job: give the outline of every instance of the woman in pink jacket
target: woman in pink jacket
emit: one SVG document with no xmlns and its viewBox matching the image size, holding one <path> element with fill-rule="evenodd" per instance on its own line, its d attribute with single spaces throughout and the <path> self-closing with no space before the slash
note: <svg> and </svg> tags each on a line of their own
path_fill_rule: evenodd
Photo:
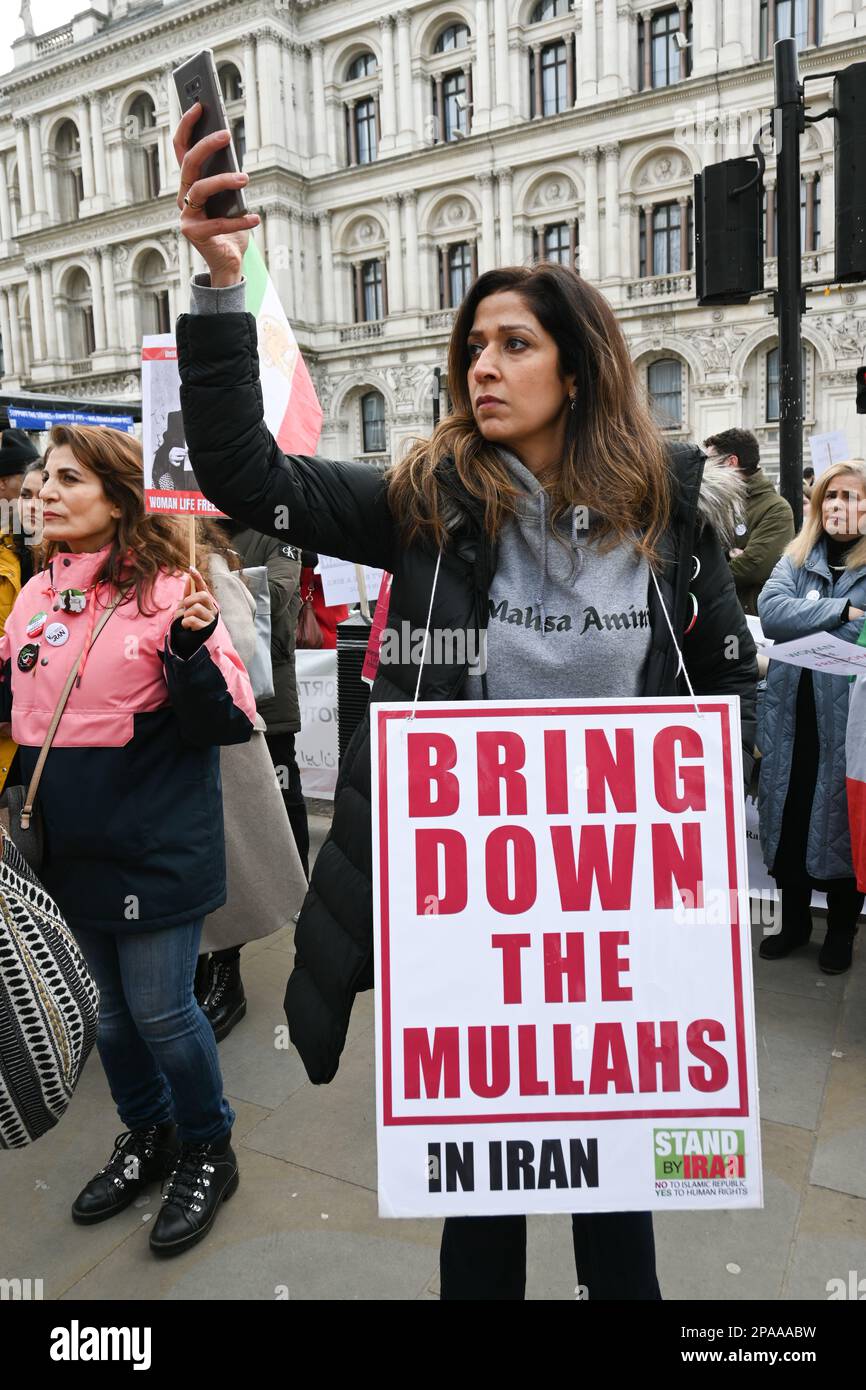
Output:
<svg viewBox="0 0 866 1390">
<path fill-rule="evenodd" d="M 81 654 L 81 665 L 46 762 L 37 797 L 46 835 L 42 880 L 65 914 L 101 993 L 98 1050 L 125 1130 L 105 1165 L 72 1204 L 73 1218 L 82 1225 L 104 1220 L 130 1204 L 148 1184 L 167 1177 L 163 1205 L 149 1237 L 155 1253 L 176 1253 L 203 1238 L 239 1179 L 230 1140 L 234 1115 L 224 1095 L 214 1034 L 192 995 L 202 920 L 225 901 L 225 862 L 218 746 L 250 739 L 256 707 L 247 675 L 200 575 L 186 570 L 185 531 L 174 519 L 144 514 L 142 454 L 137 441 L 112 428 L 56 427 L 45 454 L 42 492 L 45 568 L 24 585 L 0 638 L 0 719 L 10 720 L 27 785 L 69 671 Z M 123 599 L 94 638 L 98 619 L 120 594 Z"/>
</svg>

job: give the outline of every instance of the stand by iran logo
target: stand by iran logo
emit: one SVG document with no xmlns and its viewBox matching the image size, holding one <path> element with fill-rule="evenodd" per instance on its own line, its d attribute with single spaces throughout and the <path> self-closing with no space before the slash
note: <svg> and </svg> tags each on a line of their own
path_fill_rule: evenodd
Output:
<svg viewBox="0 0 866 1390">
<path fill-rule="evenodd" d="M 677 1182 L 741 1179 L 746 1178 L 746 1163 L 744 1131 L 729 1129 L 653 1129 L 656 1181 Z"/>
</svg>

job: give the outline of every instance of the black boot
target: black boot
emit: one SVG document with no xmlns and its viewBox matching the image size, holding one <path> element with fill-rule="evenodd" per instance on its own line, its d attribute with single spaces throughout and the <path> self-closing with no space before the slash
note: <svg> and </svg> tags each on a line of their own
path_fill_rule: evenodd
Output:
<svg viewBox="0 0 866 1390">
<path fill-rule="evenodd" d="M 73 1204 L 71 1211 L 73 1220 L 80 1224 L 92 1224 L 109 1218 L 129 1206 L 150 1183 L 163 1181 L 170 1171 L 179 1151 L 175 1124 L 171 1122 L 143 1129 L 124 1132 L 116 1138 L 114 1152 L 106 1165 L 84 1187 Z"/>
<path fill-rule="evenodd" d="M 184 1144 L 164 1188 L 162 1207 L 150 1235 L 150 1247 L 157 1254 L 170 1255 L 177 1254 L 195 1244 L 207 1234 L 214 1222 L 221 1203 L 235 1193 L 239 1180 L 237 1160 L 231 1146 L 231 1132 L 222 1139 L 208 1144 Z"/>
<path fill-rule="evenodd" d="M 212 956 L 206 952 L 198 956 L 194 980 L 194 997 L 199 1005 L 203 1006 L 211 987 L 212 981 Z"/>
<path fill-rule="evenodd" d="M 812 929 L 811 908 L 811 889 L 799 890 L 786 888 L 781 890 L 779 909 L 782 920 L 782 927 L 779 933 L 763 938 L 759 948 L 759 956 L 765 959 L 781 959 L 809 941 Z"/>
<path fill-rule="evenodd" d="M 218 1042 L 225 1038 L 246 1014 L 246 1000 L 239 967 L 239 956 L 229 961 L 214 960 L 211 988 L 202 1008 L 213 1028 L 215 1037 Z"/>
<path fill-rule="evenodd" d="M 853 944 L 856 928 L 846 927 L 828 927 L 827 934 L 820 950 L 818 960 L 819 966 L 823 973 L 834 975 L 846 972 L 852 964 Z"/>
</svg>

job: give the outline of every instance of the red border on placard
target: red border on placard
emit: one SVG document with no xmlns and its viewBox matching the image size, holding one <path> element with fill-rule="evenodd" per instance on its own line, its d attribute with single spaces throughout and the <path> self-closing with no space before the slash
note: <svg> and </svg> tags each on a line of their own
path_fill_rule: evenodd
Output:
<svg viewBox="0 0 866 1390">
<path fill-rule="evenodd" d="M 381 924 L 380 961 L 381 976 L 383 1124 L 387 1126 L 457 1124 L 575 1122 L 614 1120 L 719 1117 L 749 1117 L 749 1102 L 745 1039 L 743 972 L 739 934 L 739 906 L 734 814 L 730 719 L 728 706 L 698 700 L 697 707 L 703 713 L 717 713 L 721 720 L 729 894 L 732 909 L 731 942 L 734 991 L 739 1103 L 736 1107 L 690 1109 L 517 1113 L 396 1116 L 393 1111 L 392 1091 L 389 876 L 387 821 L 387 722 L 407 720 L 406 710 L 378 709 L 379 855 Z M 420 706 L 414 710 L 414 719 L 464 717 L 506 718 L 510 716 L 574 714 L 591 711 L 596 714 L 681 713 L 683 704 L 624 705 L 608 706 L 559 703 L 530 709 L 524 706 L 474 707 L 463 703 L 459 709 L 433 709 Z"/>
<path fill-rule="evenodd" d="M 213 505 L 201 492 L 145 488 L 145 510 L 156 515 L 191 517 L 203 516 L 220 518 L 227 515 Z M 154 500 L 163 500 L 175 504 L 171 506 L 153 506 Z M 179 499 L 190 499 L 193 505 L 183 506 L 179 505 Z"/>
</svg>

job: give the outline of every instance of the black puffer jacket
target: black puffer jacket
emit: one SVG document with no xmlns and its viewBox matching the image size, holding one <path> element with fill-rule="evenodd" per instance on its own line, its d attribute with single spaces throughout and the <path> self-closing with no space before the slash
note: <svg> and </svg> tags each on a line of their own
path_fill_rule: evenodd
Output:
<svg viewBox="0 0 866 1390">
<path fill-rule="evenodd" d="M 384 478 L 373 466 L 283 455 L 263 424 L 255 320 L 248 314 L 180 317 L 177 333 L 185 430 L 196 475 L 205 494 L 226 513 L 263 532 L 280 535 L 293 544 L 393 572 L 388 627 L 399 632 L 402 621 L 424 634 L 436 560 L 435 550 L 419 544 L 404 548 L 388 504 Z M 292 1039 L 313 1082 L 328 1082 L 336 1074 L 356 991 L 372 987 L 372 862 L 369 721 L 362 722 L 341 764 L 331 833 L 319 853 L 296 932 L 296 963 L 286 991 L 286 1010 Z M 689 635 L 678 639 L 696 693 L 740 696 L 746 776 L 753 762 L 756 655 L 718 536 L 709 521 L 720 524 L 732 518 L 735 485 L 715 470 L 702 493 L 703 453 L 686 446 L 672 453 L 678 503 L 661 547 L 664 563 L 658 580 L 675 633 L 683 634 L 693 613 L 689 590 L 698 601 L 698 619 Z M 488 584 L 496 566 L 495 549 L 485 541 L 477 512 L 452 471 L 443 470 L 442 486 L 448 491 L 455 522 L 451 542 L 443 551 L 431 621 L 433 629 L 476 629 L 486 624 Z M 677 676 L 678 657 L 653 584 L 649 589 L 652 635 L 643 693 L 650 696 L 684 693 Z M 466 667 L 425 664 L 419 694 L 428 701 L 461 699 Z M 417 664 L 380 666 L 371 701 L 406 701 L 415 695 Z M 692 582 L 693 554 L 700 560 L 699 575 Z M 281 532 L 274 521 L 288 516 L 287 531 Z"/>
</svg>

